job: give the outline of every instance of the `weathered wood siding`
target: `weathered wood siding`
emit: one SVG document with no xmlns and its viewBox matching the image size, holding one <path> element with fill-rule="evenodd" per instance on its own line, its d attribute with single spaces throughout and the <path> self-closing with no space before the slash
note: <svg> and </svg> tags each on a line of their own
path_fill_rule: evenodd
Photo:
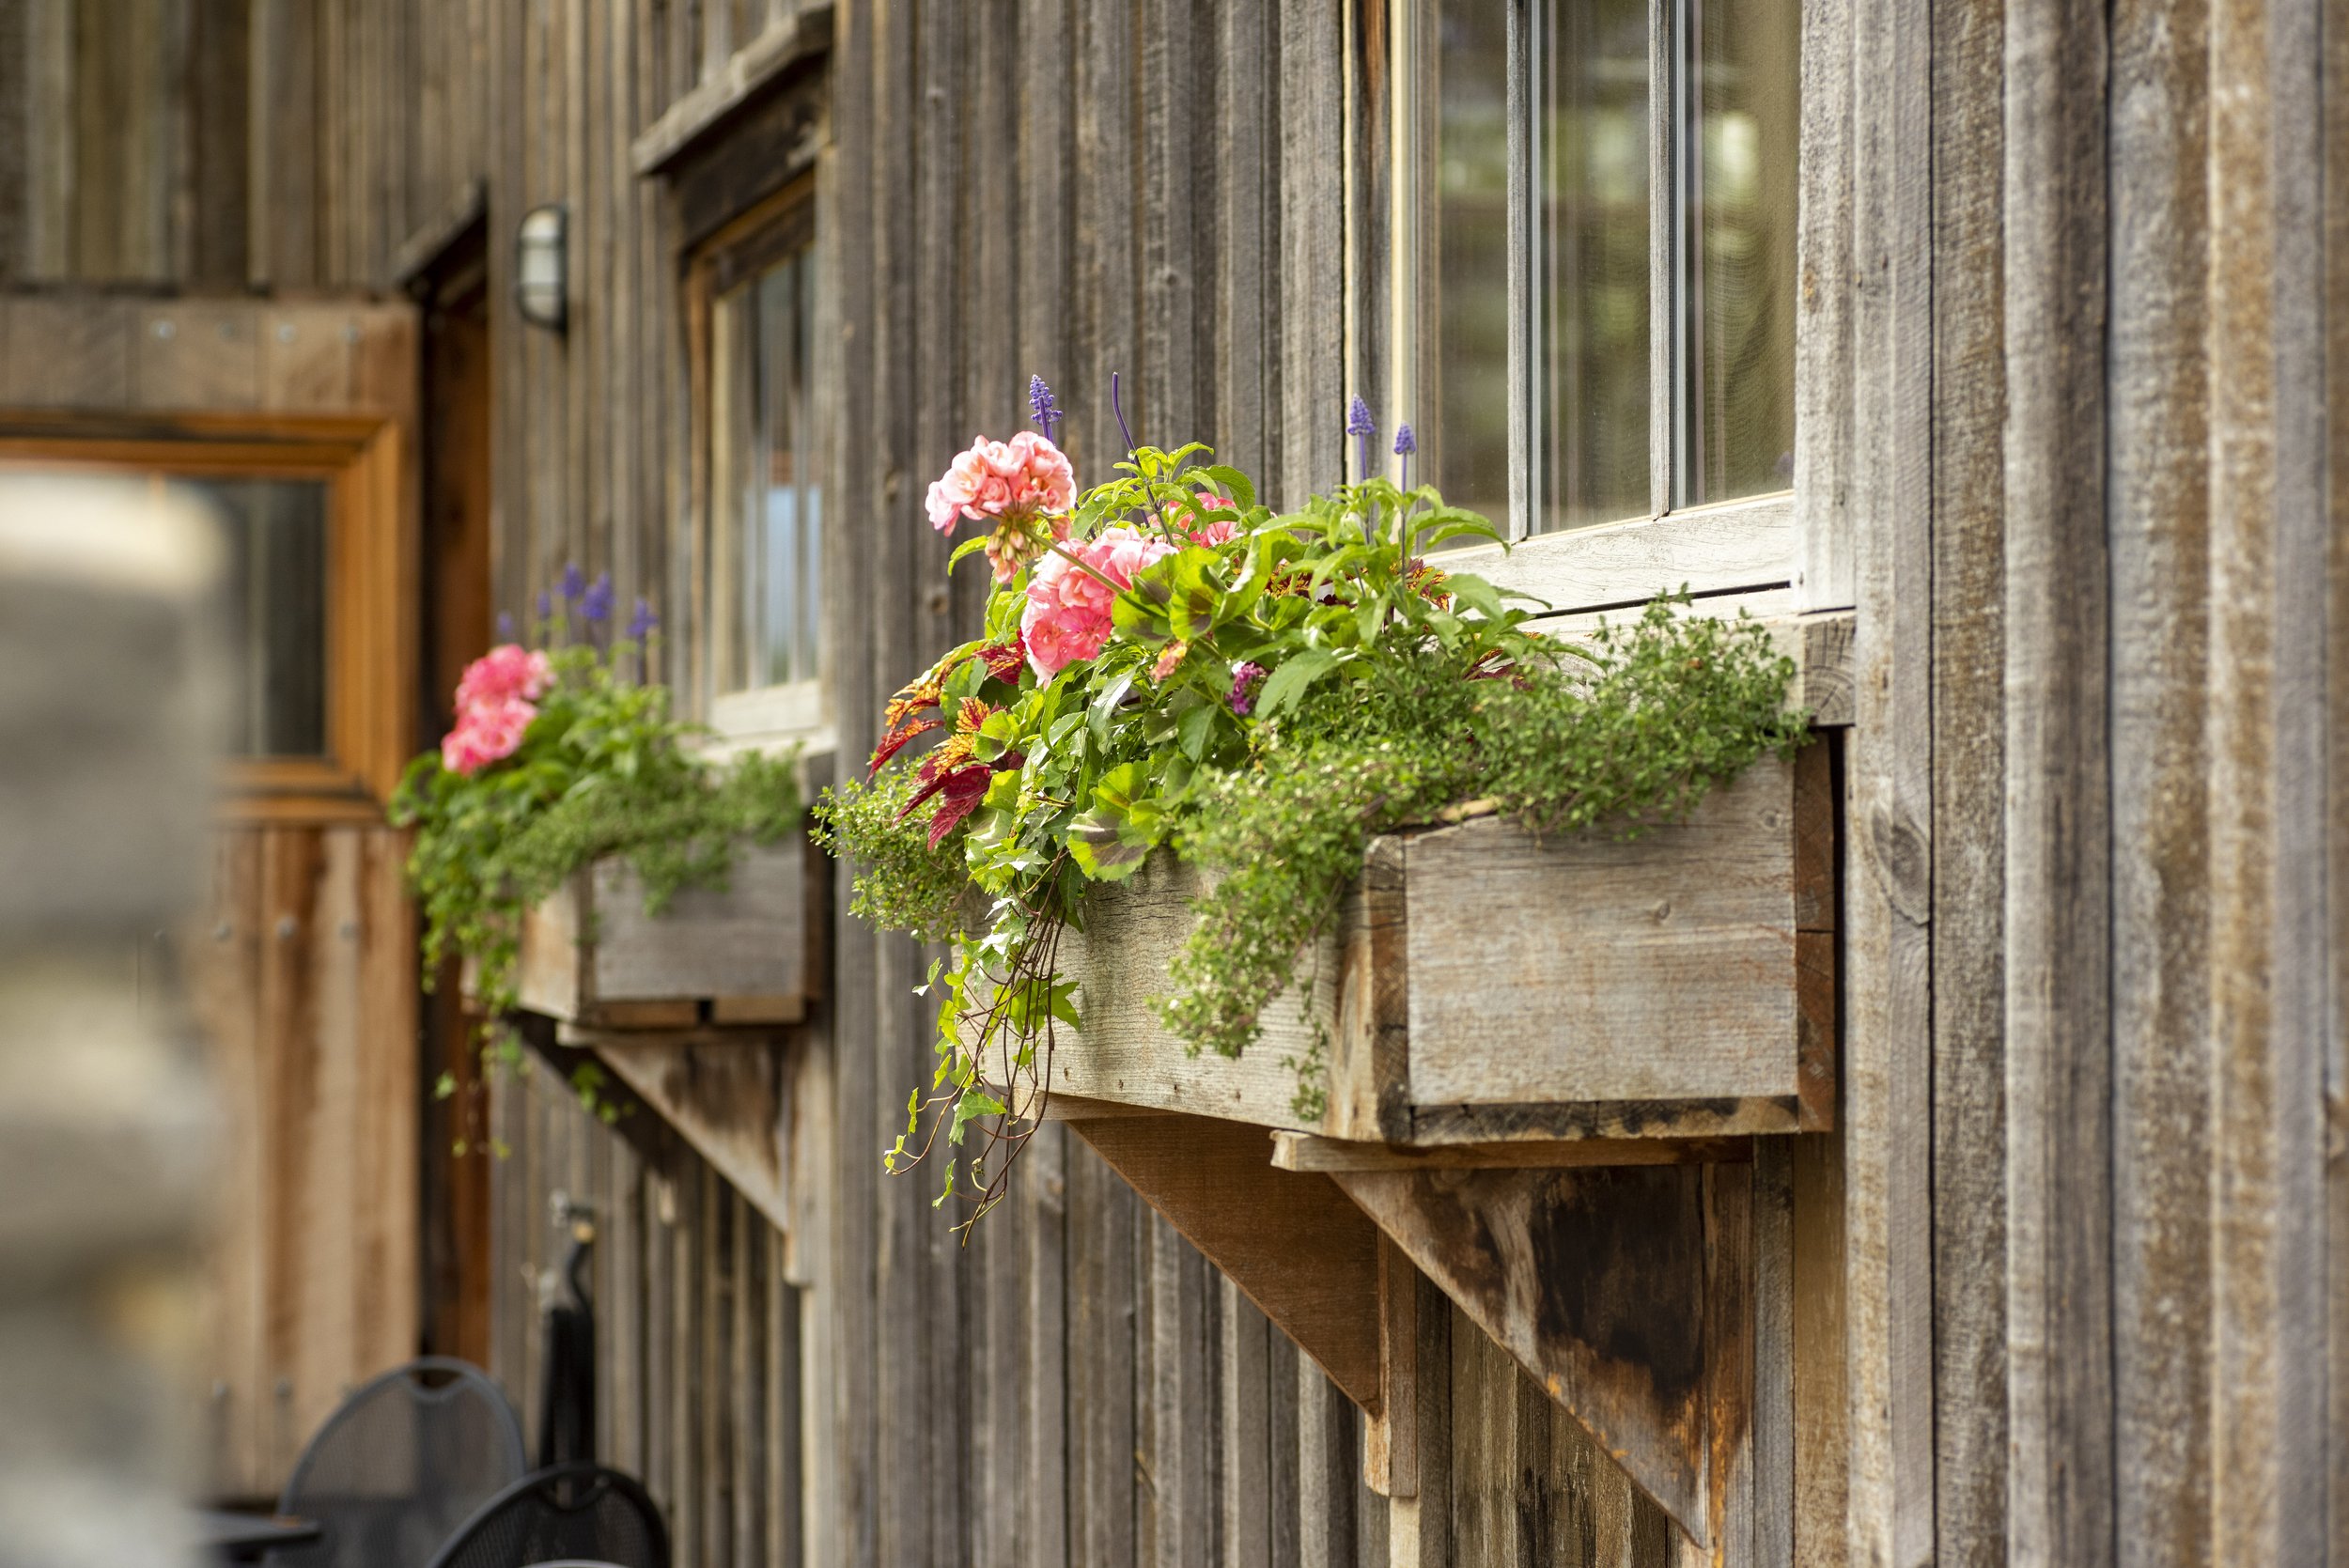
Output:
<svg viewBox="0 0 2349 1568">
<path fill-rule="evenodd" d="M 488 190 L 495 366 L 499 598 L 516 612 L 570 559 L 655 600 L 674 629 L 692 627 L 691 456 L 676 198 L 630 165 L 634 139 L 722 91 L 786 36 L 826 24 L 830 43 L 780 86 L 817 80 L 831 118 L 817 195 L 833 335 L 825 353 L 836 553 L 828 565 L 843 756 L 868 749 L 881 698 L 973 623 L 975 584 L 942 587 L 914 513 L 922 484 L 977 431 L 1017 425 L 1031 371 L 1059 389 L 1075 453 L 1111 451 L 1110 371 L 1142 440 L 1202 436 L 1288 494 L 1334 476 L 1342 427 L 1342 74 L 1349 24 L 1338 5 L 1071 4 L 1059 0 L 827 7 L 688 4 L 494 7 L 477 40 L 492 106 L 473 155 L 416 174 L 418 212 L 454 209 L 475 179 Z M 1082 1145 L 1050 1128 L 1029 1151 L 1016 1199 L 963 1248 L 918 1179 L 888 1180 L 877 1161 L 928 1065 L 919 951 L 844 921 L 835 928 L 832 996 L 817 1020 L 834 1039 L 827 1239 L 799 1303 L 808 1434 L 797 1455 L 810 1562 L 1343 1563 L 1390 1561 L 1390 1505 L 1361 1484 L 1360 1422 L 1352 1405 Z M 1465 1561 L 1666 1561 L 1666 1528 L 1558 1410 L 1473 1328 L 1430 1307 L 1420 1385 L 1438 1434 L 1425 1498 L 1392 1514 L 1441 1562 L 1456 1532 Z M 506 1132 L 517 1152 L 500 1166 L 497 1327 L 499 1369 L 519 1390 L 535 1375 L 535 1296 L 513 1286 L 522 1230 L 544 1245 L 548 1158 L 630 1167 L 627 1140 L 590 1125 L 559 1095 Z M 759 1222 L 722 1181 L 710 1210 L 670 1205 L 681 1241 L 607 1288 L 646 1304 L 607 1313 L 607 1379 L 676 1351 L 677 1302 L 736 1288 L 708 1250 L 707 1211 Z M 721 1375 L 693 1397 L 720 1429 L 681 1429 L 645 1406 L 636 1438 L 610 1426 L 614 1455 L 644 1466 L 665 1502 L 701 1498 L 695 1549 L 748 1539 L 715 1503 L 760 1437 L 727 1413 Z M 508 306 L 508 236 L 531 205 L 568 203 L 574 316 L 563 337 L 521 326 Z M 437 60 L 474 10 L 428 5 L 417 47 Z M 644 1175 L 595 1189 L 648 1213 Z M 1237 132 L 1208 135 L 1206 103 Z"/>
<path fill-rule="evenodd" d="M 302 1446 L 352 1386 L 413 1354 L 416 1342 L 419 1120 L 413 919 L 400 880 L 405 837 L 383 828 L 274 826 L 224 831 L 215 836 L 210 900 L 176 944 L 194 1015 L 204 1030 L 226 1126 L 217 1232 L 210 1253 L 203 1454 L 207 1487 L 220 1496 L 274 1498 Z"/>
<path fill-rule="evenodd" d="M 1758 1155 L 1755 1179 L 1790 1192 L 1791 1276 L 1764 1281 L 1756 1320 L 1791 1345 L 1793 1516 L 1756 1517 L 1756 1543 L 1798 1562 L 2349 1562 L 2349 1167 L 2337 1153 L 2349 1094 L 2349 23 L 2334 0 L 2011 0 L 2004 5 L 1807 3 L 1798 534 L 1808 606 L 1857 605 L 1853 731 L 1845 745 L 1843 1130 Z M 861 753 L 886 691 L 972 623 L 977 584 L 940 591 L 919 491 L 972 433 L 1017 425 L 1027 373 L 1053 381 L 1088 470 L 1112 449 L 1108 372 L 1143 440 L 1202 434 L 1289 498 L 1336 473 L 1342 396 L 1384 374 L 1384 5 L 1369 0 L 0 0 L 0 284 L 279 291 L 382 288 L 476 199 L 489 213 L 498 594 L 510 609 L 574 558 L 691 631 L 691 456 L 675 192 L 635 167 L 646 132 L 670 155 L 783 54 L 826 106 L 817 190 L 836 554 L 830 570 L 843 755 Z M 549 1170 L 603 1203 L 609 1452 L 650 1475 L 697 1554 L 788 1561 L 793 1505 L 810 1562 L 1662 1562 L 1660 1523 L 1481 1335 L 1430 1297 L 1421 1313 L 1423 1498 L 1391 1506 L 1361 1488 L 1352 1409 L 1095 1157 L 1053 1129 L 1032 1147 L 1016 1199 L 967 1249 L 876 1158 L 926 1059 L 919 954 L 841 923 L 826 1006 L 821 1224 L 775 1231 L 683 1150 L 650 1158 L 538 1086 L 505 1095 L 496 1360 L 528 1402 Z M 130 338 L 17 303 L 0 316 L 8 383 L 131 396 Z M 569 204 L 574 324 L 565 336 L 523 327 L 510 307 L 510 239 L 524 210 Z M 763 170 L 754 103 L 693 150 L 748 191 Z M 777 1436 L 793 1368 L 801 1437 Z"/>
</svg>

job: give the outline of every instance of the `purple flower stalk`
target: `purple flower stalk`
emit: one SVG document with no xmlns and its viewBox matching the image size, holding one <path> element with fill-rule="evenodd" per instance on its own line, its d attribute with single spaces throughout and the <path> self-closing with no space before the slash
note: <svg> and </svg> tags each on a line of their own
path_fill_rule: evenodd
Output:
<svg viewBox="0 0 2349 1568">
<path fill-rule="evenodd" d="M 496 636 L 501 643 L 509 643 L 514 640 L 515 630 L 515 623 L 511 612 L 500 612 L 496 618 Z"/>
<path fill-rule="evenodd" d="M 1050 389 L 1039 375 L 1032 375 L 1029 396 L 1034 420 L 1048 440 L 1056 440 L 1056 429 L 1064 415 L 1056 404 Z"/>
<path fill-rule="evenodd" d="M 1416 449 L 1415 436 L 1410 426 L 1407 423 L 1398 426 L 1393 451 L 1401 458 L 1398 489 L 1408 490 L 1408 468 L 1409 458 Z"/>
<path fill-rule="evenodd" d="M 599 574 L 594 583 L 584 593 L 581 609 L 582 617 L 590 624 L 600 623 L 608 619 L 612 611 L 614 597 L 609 573 Z"/>
<path fill-rule="evenodd" d="M 566 564 L 561 580 L 561 594 L 567 605 L 576 605 L 582 598 L 586 588 L 586 581 L 583 573 L 576 562 Z"/>
<path fill-rule="evenodd" d="M 1227 699 L 1228 705 L 1236 716 L 1246 717 L 1252 713 L 1256 691 L 1268 674 L 1264 667 L 1252 661 L 1245 661 L 1235 667 L 1232 684 Z"/>
<path fill-rule="evenodd" d="M 1371 438 L 1376 435 L 1376 426 L 1366 403 L 1359 395 L 1351 399 L 1346 429 L 1346 433 L 1357 437 L 1358 450 L 1358 481 L 1369 478 L 1368 448 Z"/>
<path fill-rule="evenodd" d="M 627 629 L 627 637 L 640 644 L 659 626 L 659 617 L 646 598 L 641 596 L 635 601 L 634 612 Z"/>
<path fill-rule="evenodd" d="M 552 617 L 552 596 L 547 590 L 541 590 L 537 597 L 536 605 L 536 612 L 538 621 L 543 624 Z"/>
</svg>

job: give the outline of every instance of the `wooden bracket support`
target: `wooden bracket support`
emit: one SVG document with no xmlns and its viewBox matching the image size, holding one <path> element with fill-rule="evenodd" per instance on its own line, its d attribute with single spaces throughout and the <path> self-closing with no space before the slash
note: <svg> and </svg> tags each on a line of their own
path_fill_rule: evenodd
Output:
<svg viewBox="0 0 2349 1568">
<path fill-rule="evenodd" d="M 1572 1413 L 1695 1545 L 1724 1563 L 1749 1560 L 1734 1538 L 1751 1529 L 1752 1325 L 1751 1166 L 1718 1163 L 1623 1168 L 1345 1170 L 1329 1174 L 1392 1241 L 1388 1244 L 1428 1276 Z M 1384 1424 L 1388 1465 L 1410 1439 L 1392 1421 Z M 1382 1298 L 1381 1324 L 1408 1292 L 1390 1290 Z"/>
<path fill-rule="evenodd" d="M 1061 1111 L 1074 1131 L 1260 1309 L 1376 1422 L 1383 1411 L 1379 1234 L 1368 1217 L 1326 1174 L 1280 1171 L 1269 1165 L 1268 1135 L 1263 1127 L 1182 1113 L 1084 1115 L 1081 1107 Z"/>
</svg>

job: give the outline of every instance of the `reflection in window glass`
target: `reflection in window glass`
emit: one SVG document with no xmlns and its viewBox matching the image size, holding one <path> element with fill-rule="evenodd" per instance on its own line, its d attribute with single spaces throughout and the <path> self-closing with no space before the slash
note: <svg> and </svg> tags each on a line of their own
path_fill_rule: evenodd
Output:
<svg viewBox="0 0 2349 1568">
<path fill-rule="evenodd" d="M 1509 514 L 1510 488 L 1508 121 L 1506 7 L 1474 0 L 1448 0 L 1441 9 L 1439 127 L 1436 207 L 1439 359 L 1434 369 L 1438 418 L 1420 425 L 1430 476 L 1448 501 L 1503 521 Z"/>
<path fill-rule="evenodd" d="M 211 507 L 222 522 L 226 549 L 226 617 L 238 660 L 229 744 L 232 754 L 260 757 L 320 756 L 327 753 L 326 707 L 327 484 L 321 480 L 205 477 L 175 481 Z"/>
<path fill-rule="evenodd" d="M 1795 243 L 1799 27 L 1796 0 L 1439 0 L 1439 123 L 1434 212 L 1437 310 L 1430 471 L 1447 497 L 1537 533 L 1784 489 L 1791 483 Z M 1651 190 L 1656 168 L 1670 170 L 1670 190 Z M 1650 453 L 1668 430 L 1670 453 Z"/>
<path fill-rule="evenodd" d="M 803 246 L 716 300 L 713 307 L 711 632 L 713 690 L 720 694 L 818 678 L 822 494 L 815 466 L 808 327 L 814 305 L 813 251 Z"/>
<path fill-rule="evenodd" d="M 1701 117 L 1689 191 L 1700 240 L 1688 260 L 1699 277 L 1690 296 L 1697 318 L 1690 339 L 1687 383 L 1695 401 L 1681 488 L 1693 498 L 1720 500 L 1786 489 L 1792 484 L 1794 330 L 1799 16 L 1797 0 L 1692 0 L 1696 6 Z"/>
<path fill-rule="evenodd" d="M 1534 0 L 1518 13 L 1533 71 L 1527 98 L 1539 106 L 1524 143 L 1540 205 L 1522 224 L 1539 356 L 1526 368 L 1532 530 L 1577 526 L 1645 512 L 1649 496 L 1649 188 L 1647 0 Z M 1441 16 L 1439 172 L 1439 415 L 1434 438 L 1436 481 L 1448 498 L 1501 519 L 1510 513 L 1510 339 L 1517 318 L 1509 289 L 1510 6 L 1485 0 L 1449 0 Z"/>
<path fill-rule="evenodd" d="M 1650 496 L 1650 258 L 1647 0 L 1546 0 L 1537 7 L 1532 54 L 1539 88 L 1535 158 L 1543 207 L 1532 233 L 1534 292 L 1542 351 L 1533 403 L 1535 531 L 1587 525 L 1647 512 Z"/>
</svg>

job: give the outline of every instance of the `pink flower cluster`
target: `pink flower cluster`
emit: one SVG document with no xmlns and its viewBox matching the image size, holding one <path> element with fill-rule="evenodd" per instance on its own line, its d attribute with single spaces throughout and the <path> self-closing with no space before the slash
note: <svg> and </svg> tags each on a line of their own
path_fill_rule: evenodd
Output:
<svg viewBox="0 0 2349 1568">
<path fill-rule="evenodd" d="M 1048 437 L 1033 431 L 1019 431 L 1008 442 L 978 438 L 928 489 L 926 504 L 930 522 L 941 534 L 951 534 L 960 519 L 989 522 L 1068 510 L 1075 501 L 1075 481 L 1071 462 Z"/>
<path fill-rule="evenodd" d="M 443 764 L 449 770 L 467 776 L 515 753 L 537 710 L 536 704 L 552 683 L 552 672 L 547 654 L 509 643 L 495 647 L 467 667 L 456 693 L 458 722 L 442 742 Z"/>
<path fill-rule="evenodd" d="M 1042 558 L 1031 578 L 1021 621 L 1022 635 L 1032 666 L 1047 680 L 1070 664 L 1097 657 L 1109 638 L 1116 592 L 1130 585 L 1134 574 L 1174 551 L 1174 545 L 1122 525 L 1109 528 L 1090 541 L 1065 544 Z"/>
</svg>

